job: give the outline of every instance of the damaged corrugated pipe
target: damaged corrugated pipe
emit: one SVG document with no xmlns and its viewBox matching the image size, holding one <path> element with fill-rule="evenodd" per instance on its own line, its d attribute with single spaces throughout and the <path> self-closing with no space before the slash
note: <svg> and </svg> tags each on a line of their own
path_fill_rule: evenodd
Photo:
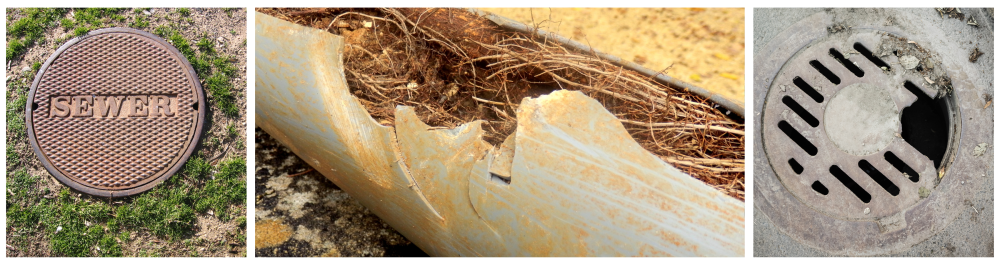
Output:
<svg viewBox="0 0 1000 265">
<path fill-rule="evenodd" d="M 411 106 L 397 106 L 394 127 L 377 124 L 347 86 L 341 57 L 345 44 L 341 37 L 321 30 L 308 28 L 258 13 L 256 17 L 256 124 L 430 255 L 439 256 L 744 256 L 744 203 L 722 193 L 674 168 L 642 148 L 629 134 L 619 120 L 595 100 L 579 92 L 559 90 L 537 98 L 524 98 L 516 112 L 517 130 L 497 148 L 482 140 L 482 121 L 475 121 L 450 129 L 433 129 L 419 120 Z"/>
</svg>

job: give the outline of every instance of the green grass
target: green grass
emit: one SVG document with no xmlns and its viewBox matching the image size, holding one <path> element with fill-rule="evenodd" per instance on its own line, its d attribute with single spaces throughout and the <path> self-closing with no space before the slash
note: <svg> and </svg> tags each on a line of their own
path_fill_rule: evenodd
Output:
<svg viewBox="0 0 1000 265">
<path fill-rule="evenodd" d="M 22 55 L 41 38 L 47 28 L 54 25 L 58 21 L 69 11 L 67 9 L 24 8 L 25 16 L 8 25 L 6 34 L 8 38 L 8 42 L 6 50 L 7 61 L 11 60 Z"/>
<path fill-rule="evenodd" d="M 83 24 L 85 23 L 92 26 L 92 28 L 98 28 L 103 27 L 107 20 L 112 20 L 120 22 L 124 22 L 125 18 L 120 13 L 128 9 L 126 8 L 86 8 L 82 9 L 76 9 L 74 14 L 77 24 Z"/>
<path fill-rule="evenodd" d="M 129 24 L 129 27 L 134 28 L 142 29 L 148 27 L 149 25 L 149 21 L 144 18 L 146 17 L 141 16 L 137 16 L 134 21 Z"/>
<path fill-rule="evenodd" d="M 211 209 L 220 220 L 225 221 L 231 220 L 233 217 L 229 210 L 229 205 L 236 204 L 246 200 L 246 183 L 245 179 L 246 161 L 241 157 L 237 157 L 221 161 L 218 166 L 218 171 L 211 180 L 208 180 L 203 189 L 198 193 L 199 202 L 198 200 L 195 205 L 195 210 L 202 212 Z"/>
<path fill-rule="evenodd" d="M 7 132 L 16 138 L 20 138 L 26 136 L 26 130 L 24 118 L 24 114 L 27 102 L 27 96 L 28 88 L 25 82 L 20 79 L 16 79 L 18 80 L 8 83 L 11 93 L 8 93 L 6 116 L 7 124 Z M 8 141 L 8 146 L 10 145 Z"/>
<path fill-rule="evenodd" d="M 190 15 L 190 10 L 187 8 L 178 8 L 176 11 L 178 14 L 184 17 L 186 17 Z"/>
<path fill-rule="evenodd" d="M 238 134 L 237 128 L 236 128 L 235 124 L 231 123 L 226 126 L 226 131 L 229 137 L 236 137 Z"/>
<path fill-rule="evenodd" d="M 230 117 L 235 117 L 239 115 L 239 110 L 235 102 L 236 98 L 233 92 L 232 80 L 237 74 L 238 69 L 230 62 L 230 58 L 222 57 L 215 51 L 213 41 L 203 36 L 192 46 L 191 42 L 183 37 L 177 30 L 165 26 L 161 26 L 154 29 L 154 33 L 168 40 L 184 55 L 203 81 L 203 88 L 207 90 L 218 108 L 226 115 Z"/>
<path fill-rule="evenodd" d="M 76 23 L 71 19 L 67 18 L 63 18 L 60 23 L 63 28 L 67 30 L 70 30 L 74 28 Z"/>
<path fill-rule="evenodd" d="M 54 199 L 46 198 L 47 192 L 37 188 L 38 177 L 29 175 L 23 168 L 9 174 L 7 188 L 12 193 L 8 197 L 7 230 L 21 233 L 42 232 L 50 241 L 53 254 L 57 256 L 123 256 L 121 242 L 129 242 L 129 234 L 139 231 L 146 231 L 154 235 L 172 240 L 178 240 L 192 235 L 197 213 L 205 213 L 210 209 L 222 222 L 234 219 L 230 209 L 236 205 L 242 205 L 246 198 L 245 161 L 242 157 L 225 159 L 214 167 L 201 158 L 196 156 L 186 163 L 182 174 L 175 175 L 164 183 L 136 197 L 124 199 L 122 204 L 112 206 L 103 200 L 84 200 L 72 195 L 69 188 L 61 187 Z M 245 218 L 240 221 L 245 228 Z M 21 247 L 28 242 L 21 242 Z"/>
</svg>

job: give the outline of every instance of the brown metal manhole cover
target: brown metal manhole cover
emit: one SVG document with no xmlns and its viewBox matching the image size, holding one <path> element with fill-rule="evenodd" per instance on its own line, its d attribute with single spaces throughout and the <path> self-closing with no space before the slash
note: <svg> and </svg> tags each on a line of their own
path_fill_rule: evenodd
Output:
<svg viewBox="0 0 1000 265">
<path fill-rule="evenodd" d="M 110 28 L 90 32 L 86 35 L 70 40 L 56 51 L 42 66 L 31 87 L 26 114 L 27 134 L 34 151 L 48 171 L 64 184 L 82 192 L 98 196 L 117 197 L 132 195 L 149 189 L 168 178 L 180 169 L 191 154 L 201 134 L 205 106 L 202 89 L 196 74 L 188 61 L 171 45 L 164 40 L 147 32 L 123 28 Z"/>
<path fill-rule="evenodd" d="M 991 140 L 992 116 L 980 105 L 970 104 L 983 100 L 965 68 L 968 60 L 933 37 L 880 24 L 845 26 L 833 23 L 830 14 L 819 13 L 792 25 L 762 48 L 754 60 L 755 127 L 754 205 L 779 231 L 802 244 L 836 255 L 876 255 L 902 252 L 932 236 L 948 226 L 962 210 L 963 205 L 983 183 L 983 146 Z"/>
</svg>

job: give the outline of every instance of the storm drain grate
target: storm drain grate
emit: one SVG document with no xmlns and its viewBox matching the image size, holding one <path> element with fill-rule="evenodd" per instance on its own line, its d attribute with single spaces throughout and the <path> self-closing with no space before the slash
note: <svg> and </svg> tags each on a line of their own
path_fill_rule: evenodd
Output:
<svg viewBox="0 0 1000 265">
<path fill-rule="evenodd" d="M 36 76 L 29 94 L 26 118 L 29 140 L 36 154 L 49 172 L 66 185 L 88 194 L 107 197 L 127 196 L 148 190 L 179 170 L 192 152 L 200 135 L 205 110 L 201 87 L 193 68 L 177 49 L 164 40 L 146 32 L 121 27 L 93 31 L 84 36 L 69 41 L 57 50 L 45 63 Z"/>
<path fill-rule="evenodd" d="M 970 209 L 970 201 L 983 196 L 982 190 L 991 182 L 993 158 L 989 143 L 993 141 L 992 71 L 984 71 L 981 65 L 969 62 L 968 55 L 976 43 L 945 38 L 938 22 L 926 20 L 924 9 L 903 11 L 872 9 L 873 17 L 888 16 L 891 22 L 854 19 L 839 20 L 838 14 L 857 11 L 835 9 L 816 13 L 787 27 L 763 46 L 755 46 L 754 71 L 754 168 L 754 198 L 755 224 L 755 235 L 761 235 L 761 241 L 791 246 L 799 244 L 834 255 L 888 255 L 930 246 L 956 238 L 954 234 L 939 234 L 954 223 L 972 223 L 982 208 Z M 992 38 L 975 38 L 984 40 L 979 47 L 992 45 Z M 932 242 L 927 239 L 936 234 L 948 239 Z M 963 214 L 970 214 L 973 219 L 958 219 Z M 761 249 L 767 255 L 783 253 Z M 973 28 L 986 34 L 990 31 Z"/>
<path fill-rule="evenodd" d="M 918 69 L 891 69 L 903 66 L 888 64 L 871 50 L 886 50 L 875 46 L 900 38 L 889 33 L 873 31 L 858 31 L 851 35 L 817 41 L 805 48 L 785 64 L 774 78 L 772 88 L 764 102 L 762 125 L 764 150 L 779 180 L 797 198 L 817 211 L 846 220 L 875 220 L 895 215 L 921 201 L 921 189 L 933 190 L 937 183 L 931 176 L 936 176 L 950 141 L 950 97 L 942 87 L 920 82 Z M 935 115 L 930 121 L 924 117 Z M 931 134 L 927 130 L 940 131 Z"/>
</svg>

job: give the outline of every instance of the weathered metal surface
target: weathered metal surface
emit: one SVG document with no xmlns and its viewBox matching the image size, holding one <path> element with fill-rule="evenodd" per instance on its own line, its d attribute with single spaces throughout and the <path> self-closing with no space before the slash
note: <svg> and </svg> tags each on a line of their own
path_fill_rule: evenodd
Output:
<svg viewBox="0 0 1000 265">
<path fill-rule="evenodd" d="M 817 211 L 842 219 L 874 221 L 896 215 L 919 201 L 919 188 L 933 189 L 936 174 L 933 162 L 914 148 L 902 138 L 896 136 L 902 132 L 899 116 L 902 109 L 911 105 L 917 98 L 902 86 L 907 79 L 913 80 L 916 74 L 904 71 L 892 71 L 886 74 L 875 64 L 859 55 L 850 60 L 864 72 L 863 77 L 858 77 L 828 54 L 831 48 L 847 53 L 855 43 L 861 43 L 868 47 L 877 47 L 882 32 L 865 31 L 848 37 L 835 36 L 815 41 L 796 55 L 774 76 L 774 82 L 765 102 L 761 127 L 764 147 L 778 177 L 786 188 L 799 199 Z M 877 183 L 857 165 L 861 159 L 868 161 L 901 190 L 894 196 Z M 784 121 L 788 123 L 818 149 L 817 155 L 809 155 L 778 128 L 778 123 Z M 869 202 L 862 201 L 829 172 L 832 165 L 840 168 L 871 197 Z M 886 151 L 898 156 L 921 176 L 916 184 L 911 181 L 884 159 Z M 820 122 L 814 127 L 783 102 L 784 96 L 789 96 Z M 809 64 L 814 60 L 818 61 L 837 76 L 841 82 L 835 85 Z M 817 102 L 792 81 L 799 77 L 816 90 L 825 100 Z M 829 189 L 829 194 L 818 193 L 811 187 L 817 180 Z M 805 169 L 798 174 L 784 161 L 794 159 Z"/>
<path fill-rule="evenodd" d="M 629 135 L 617 119 L 594 100 L 578 92 L 560 91 L 535 99 L 525 99 L 518 111 L 518 129 L 497 149 L 482 140 L 481 120 L 450 129 L 434 129 L 420 121 L 411 107 L 397 107 L 395 127 L 380 126 L 348 90 L 341 63 L 342 38 L 317 29 L 307 28 L 258 13 L 256 25 L 256 123 L 430 255 L 445 256 L 743 256 L 744 247 L 744 204 L 684 174 L 642 149 Z"/>
<path fill-rule="evenodd" d="M 922 77 L 910 71 L 903 71 L 895 55 L 889 55 L 887 63 L 896 68 L 884 71 L 860 55 L 850 58 L 865 73 L 861 79 L 828 54 L 830 47 L 843 51 L 858 41 L 867 47 L 878 47 L 884 34 L 900 35 L 898 27 L 882 25 L 855 26 L 846 33 L 832 34 L 825 28 L 832 24 L 832 18 L 827 13 L 819 13 L 791 26 L 763 48 L 754 61 L 755 129 L 754 204 L 782 232 L 804 244 L 837 255 L 869 255 L 901 252 L 941 231 L 958 215 L 963 201 L 971 197 L 983 183 L 984 165 L 993 164 L 986 156 L 975 156 L 971 151 L 976 143 L 992 143 L 992 110 L 982 108 L 979 92 L 962 66 L 959 49 L 949 49 L 946 43 L 919 35 L 905 35 L 914 44 L 936 52 L 933 59 L 942 61 L 937 67 L 944 70 L 951 77 L 957 112 L 951 118 L 954 135 L 951 145 L 957 151 L 946 154 L 945 160 L 950 161 L 943 176 L 939 176 L 932 161 L 897 136 L 887 146 L 873 153 L 861 146 L 845 147 L 850 141 L 839 140 L 843 146 L 839 146 L 830 139 L 825 115 L 850 115 L 853 111 L 846 113 L 830 113 L 828 107 L 841 89 L 863 83 L 873 84 L 888 93 L 895 108 L 901 110 L 915 101 L 915 95 L 903 88 L 903 82 L 908 79 L 933 98 L 938 92 L 921 81 Z M 890 195 L 858 167 L 859 159 L 866 159 L 901 189 L 898 196 Z M 831 165 L 837 165 L 872 196 L 871 203 L 863 203 L 828 171 Z M 784 119 L 820 150 L 814 157 L 806 153 L 775 125 Z M 885 161 L 883 154 L 890 150 L 920 174 L 919 182 L 913 183 Z M 821 122 L 815 128 L 783 103 L 782 98 L 787 95 L 793 98 Z M 825 100 L 819 103 L 792 83 L 797 75 L 817 89 Z M 807 63 L 815 58 L 841 79 L 838 85 L 833 84 Z M 809 187 L 817 179 L 829 189 L 829 195 L 822 195 Z M 787 161 L 792 157 L 806 169 L 797 175 Z M 918 193 L 921 187 L 932 190 L 928 198 L 920 199 Z M 858 140 L 864 143 L 878 143 L 875 138 Z"/>
<path fill-rule="evenodd" d="M 57 50 L 40 69 L 32 85 L 26 109 L 27 134 L 35 153 L 49 172 L 64 184 L 82 192 L 98 196 L 113 197 L 127 196 L 147 190 L 168 178 L 180 169 L 192 152 L 200 136 L 205 107 L 200 84 L 194 70 L 178 50 L 162 39 L 146 32 L 124 28 L 111 28 L 94 31 L 69 41 Z"/>
</svg>

